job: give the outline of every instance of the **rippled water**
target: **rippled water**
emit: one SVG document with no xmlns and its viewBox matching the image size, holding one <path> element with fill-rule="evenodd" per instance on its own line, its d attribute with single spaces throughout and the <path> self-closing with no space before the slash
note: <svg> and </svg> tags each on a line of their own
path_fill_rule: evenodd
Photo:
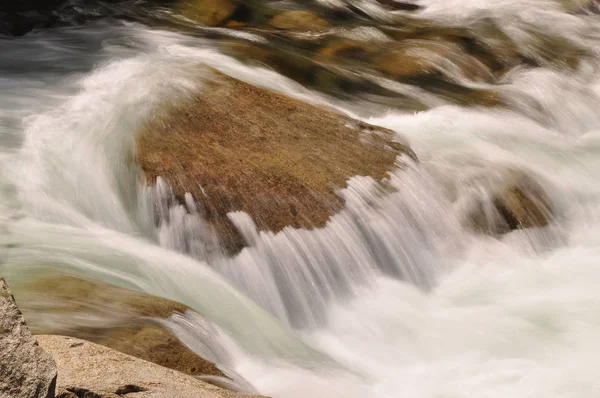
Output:
<svg viewBox="0 0 600 398">
<path fill-rule="evenodd" d="M 488 17 L 499 21 L 524 45 L 537 49 L 525 31 L 542 35 L 556 32 L 592 52 L 574 72 L 552 67 L 514 70 L 495 88 L 512 104 L 506 108 L 462 108 L 433 97 L 431 110 L 415 113 L 373 104 L 368 108 L 315 93 L 274 72 L 249 66 L 219 53 L 211 41 L 116 21 L 50 30 L 0 42 L 0 258 L 2 271 L 14 287 L 46 270 L 63 271 L 180 301 L 201 313 L 176 316 L 163 323 L 201 355 L 216 362 L 244 388 L 277 397 L 333 396 L 416 397 L 478 396 L 483 397 L 595 397 L 600 393 L 599 368 L 600 299 L 596 290 L 600 277 L 600 102 L 597 50 L 596 16 L 568 14 L 546 1 L 459 2 L 440 0 L 427 2 L 426 17 L 463 26 Z M 382 192 L 372 179 L 354 176 L 342 193 L 348 205 L 321 230 L 285 230 L 278 234 L 257 233 L 247 214 L 230 215 L 253 243 L 233 259 L 206 251 L 201 219 L 178 208 L 157 207 L 172 220 L 155 228 L 152 202 L 168 195 L 168 187 L 146 189 L 132 160 L 136 133 L 162 104 L 202 88 L 199 62 L 252 83 L 318 103 L 329 104 L 349 114 L 392 129 L 407 138 L 420 160 L 392 173 L 388 182 L 398 190 Z M 501 238 L 478 236 L 461 227 L 465 203 L 486 188 L 473 183 L 474 179 L 492 175 L 509 167 L 524 170 L 546 189 L 556 208 L 556 219 L 548 228 L 516 231 Z M 190 255 L 178 252 L 184 241 Z"/>
</svg>

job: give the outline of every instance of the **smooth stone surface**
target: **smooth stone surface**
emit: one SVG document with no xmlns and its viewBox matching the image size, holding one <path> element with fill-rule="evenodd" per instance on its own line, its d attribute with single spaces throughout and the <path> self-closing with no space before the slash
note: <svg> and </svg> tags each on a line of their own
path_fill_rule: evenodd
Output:
<svg viewBox="0 0 600 398">
<path fill-rule="evenodd" d="M 141 398 L 153 397 L 160 398 L 222 398 L 251 397 L 248 395 L 222 389 L 176 371 L 159 366 L 93 343 L 68 337 L 47 335 L 38 337 L 41 346 L 54 357 L 58 366 L 59 375 L 57 386 L 57 398 L 87 397 L 94 398 L 114 398 L 125 395 L 129 395 Z"/>
</svg>

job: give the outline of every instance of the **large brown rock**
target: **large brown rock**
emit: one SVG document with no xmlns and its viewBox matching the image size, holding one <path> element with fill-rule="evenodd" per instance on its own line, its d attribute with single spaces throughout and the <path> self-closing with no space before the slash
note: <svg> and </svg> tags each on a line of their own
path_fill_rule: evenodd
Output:
<svg viewBox="0 0 600 398">
<path fill-rule="evenodd" d="M 53 398 L 55 394 L 56 379 L 57 375 L 56 365 L 52 359 L 38 344 L 28 329 L 24 318 L 17 306 L 12 295 L 7 286 L 4 279 L 0 278 L 0 398 Z"/>
<path fill-rule="evenodd" d="M 226 214 L 238 210 L 247 212 L 255 221 L 259 229 L 277 232 L 287 226 L 308 228 L 321 226 L 345 204 L 335 190 L 345 187 L 347 179 L 356 175 L 371 176 L 379 180 L 397 166 L 396 159 L 400 153 L 412 153 L 405 145 L 394 141 L 395 133 L 352 120 L 332 111 L 303 102 L 221 75 L 216 75 L 193 100 L 178 105 L 167 111 L 165 116 L 153 120 L 139 138 L 138 158 L 148 183 L 152 183 L 161 175 L 180 197 L 189 191 L 201 205 L 206 219 L 213 224 L 226 247 L 234 251 L 244 245 Z"/>
<path fill-rule="evenodd" d="M 38 340 L 43 348 L 53 356 L 58 366 L 59 374 L 57 386 L 57 398 L 68 398 L 86 397 L 95 398 L 116 398 L 120 396 L 131 394 L 136 397 L 144 398 L 148 397 L 165 398 L 223 398 L 250 397 L 247 395 L 223 389 L 175 371 L 129 356 L 108 348 L 85 341 L 68 337 L 56 336 L 38 336 Z"/>
</svg>

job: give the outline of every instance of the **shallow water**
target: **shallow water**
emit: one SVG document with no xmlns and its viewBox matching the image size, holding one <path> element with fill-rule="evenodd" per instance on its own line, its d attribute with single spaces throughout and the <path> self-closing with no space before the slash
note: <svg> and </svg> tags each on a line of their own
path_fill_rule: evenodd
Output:
<svg viewBox="0 0 600 398">
<path fill-rule="evenodd" d="M 597 76 L 597 16 L 568 14 L 548 1 L 457 2 L 428 0 L 423 16 L 460 24 L 476 23 L 481 17 L 498 20 L 531 51 L 542 51 L 524 31 L 557 34 L 592 52 L 574 72 L 552 67 L 513 70 L 496 89 L 512 104 L 506 109 L 463 108 L 433 97 L 431 110 L 415 113 L 373 104 L 367 107 L 317 94 L 274 72 L 249 66 L 219 53 L 211 41 L 130 23 L 111 21 L 33 33 L 20 38 L 0 40 L 0 266 L 14 290 L 43 271 L 67 272 L 179 301 L 198 311 L 163 322 L 200 355 L 215 361 L 243 388 L 276 397 L 324 396 L 417 397 L 479 396 L 484 397 L 595 397 L 600 393 L 599 366 L 600 298 L 595 290 L 600 278 L 600 82 Z M 394 172 L 388 183 L 397 190 L 383 191 L 372 179 L 355 176 L 341 193 L 348 206 L 322 229 L 310 231 L 287 229 L 278 234 L 257 233 L 249 217 L 240 213 L 230 215 L 254 243 L 233 259 L 208 250 L 201 219 L 178 208 L 154 207 L 169 191 L 144 187 L 133 159 L 135 135 L 161 105 L 202 89 L 200 63 L 246 81 L 324 105 L 329 104 L 349 114 L 392 129 L 408 141 L 420 160 Z M 487 188 L 472 181 L 510 167 L 526 171 L 545 189 L 555 205 L 556 219 L 548 228 L 513 232 L 501 238 L 477 236 L 461 226 L 466 203 Z M 170 212 L 170 222 L 155 228 L 155 211 Z M 195 248 L 186 254 L 179 251 L 183 246 Z"/>
</svg>

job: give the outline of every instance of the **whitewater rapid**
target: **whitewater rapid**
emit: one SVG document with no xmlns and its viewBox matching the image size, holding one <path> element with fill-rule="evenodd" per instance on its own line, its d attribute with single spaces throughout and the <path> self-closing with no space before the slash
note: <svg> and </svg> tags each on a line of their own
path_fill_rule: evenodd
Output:
<svg viewBox="0 0 600 398">
<path fill-rule="evenodd" d="M 515 106 L 508 109 L 465 109 L 437 100 L 435 109 L 415 114 L 376 107 L 359 108 L 313 93 L 272 71 L 250 67 L 218 53 L 210 42 L 132 24 L 108 22 L 0 41 L 0 271 L 14 288 L 48 270 L 67 272 L 179 301 L 197 310 L 162 322 L 199 354 L 214 361 L 244 389 L 275 397 L 499 397 L 596 397 L 600 392 L 600 297 L 597 292 L 600 275 L 600 86 L 597 56 L 583 62 L 575 72 L 549 68 L 515 70 L 498 89 Z M 392 192 L 382 192 L 370 178 L 354 177 L 341 193 L 348 206 L 319 231 L 286 230 L 278 234 L 256 233 L 248 217 L 239 213 L 231 215 L 254 243 L 233 259 L 204 251 L 201 219 L 178 208 L 155 208 L 156 199 L 169 194 L 144 187 L 134 161 L 135 133 L 166 103 L 201 90 L 204 73 L 198 64 L 204 64 L 243 80 L 338 109 L 366 121 L 392 129 L 408 140 L 421 161 L 398 159 L 406 165 L 388 177 Z M 513 232 L 500 239 L 475 235 L 460 226 L 465 202 L 484 187 L 472 184 L 472 180 L 510 167 L 526 171 L 545 188 L 555 206 L 556 220 L 547 228 Z M 506 21 L 508 30 L 530 45 L 523 26 L 542 32 L 551 29 L 595 53 L 599 39 L 593 16 L 567 14 L 543 1 L 470 2 L 457 17 L 455 2 L 430 1 L 429 17 L 452 19 L 462 25 L 481 15 Z M 171 212 L 170 222 L 154 227 L 155 211 Z M 181 246 L 198 248 L 190 256 L 178 251 Z"/>
</svg>

